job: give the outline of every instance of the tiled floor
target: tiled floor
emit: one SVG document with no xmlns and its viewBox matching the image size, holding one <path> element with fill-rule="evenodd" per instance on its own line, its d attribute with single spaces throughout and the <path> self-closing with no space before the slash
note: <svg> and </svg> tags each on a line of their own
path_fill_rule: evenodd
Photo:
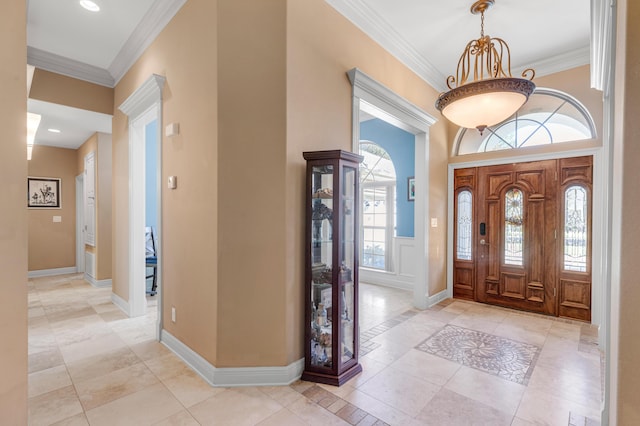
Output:
<svg viewBox="0 0 640 426">
<path fill-rule="evenodd" d="M 538 424 L 559 425 L 598 424 L 601 396 L 600 359 L 593 328 L 581 324 L 460 301 L 446 301 L 426 311 L 412 310 L 410 293 L 368 285 L 361 285 L 361 330 L 362 346 L 368 345 L 368 353 L 360 358 L 364 371 L 340 388 L 299 381 L 283 387 L 212 388 L 154 338 L 156 308 L 154 299 L 149 299 L 149 314 L 144 318 L 128 319 L 110 301 L 110 289 L 94 289 L 76 275 L 34 279 L 29 282 L 29 408 L 31 425 L 325 425 L 529 425 Z M 507 351 L 500 351 L 499 342 L 508 342 L 507 346 L 521 344 L 537 353 L 524 368 L 531 376 L 521 384 L 478 369 L 482 362 L 480 358 L 462 364 L 451 360 L 457 346 L 494 363 L 513 361 Z M 446 328 L 459 331 L 459 346 L 447 340 L 447 351 L 427 353 L 421 345 Z M 487 341 L 495 346 L 488 350 L 484 345 Z"/>
</svg>

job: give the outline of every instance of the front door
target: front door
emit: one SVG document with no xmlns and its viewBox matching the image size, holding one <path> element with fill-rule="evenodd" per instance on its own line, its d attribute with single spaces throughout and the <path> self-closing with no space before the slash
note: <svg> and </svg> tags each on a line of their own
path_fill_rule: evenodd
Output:
<svg viewBox="0 0 640 426">
<path fill-rule="evenodd" d="M 454 236 L 454 296 L 502 306 L 547 314 L 590 320 L 590 300 L 591 288 L 590 265 L 590 202 L 592 157 L 509 164 L 456 170 L 455 177 L 456 192 L 454 210 L 457 225 Z"/>
</svg>

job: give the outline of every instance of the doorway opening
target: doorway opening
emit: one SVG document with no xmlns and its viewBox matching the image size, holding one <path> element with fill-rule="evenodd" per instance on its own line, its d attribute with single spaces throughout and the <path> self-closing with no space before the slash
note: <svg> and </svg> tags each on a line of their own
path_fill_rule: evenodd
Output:
<svg viewBox="0 0 640 426">
<path fill-rule="evenodd" d="M 146 142 L 148 137 L 155 140 L 157 148 L 154 156 L 156 161 L 155 185 L 151 184 L 150 193 L 155 192 L 156 207 L 150 207 L 155 213 L 157 231 L 155 235 L 157 264 L 156 273 L 158 289 L 162 289 L 162 219 L 160 178 L 162 161 L 161 156 L 162 151 L 160 133 L 162 122 L 162 90 L 164 86 L 165 78 L 154 74 L 120 105 L 119 109 L 129 117 L 129 236 L 128 247 L 129 257 L 129 299 L 127 305 L 129 317 L 142 316 L 147 313 L 146 282 L 147 271 L 145 237 L 147 214 Z M 157 292 L 157 317 L 156 338 L 159 338 L 162 327 L 162 291 Z"/>
</svg>

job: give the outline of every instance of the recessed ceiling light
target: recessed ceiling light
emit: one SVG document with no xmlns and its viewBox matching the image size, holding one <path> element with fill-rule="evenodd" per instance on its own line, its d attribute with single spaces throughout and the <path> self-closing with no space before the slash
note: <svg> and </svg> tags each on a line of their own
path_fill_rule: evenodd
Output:
<svg viewBox="0 0 640 426">
<path fill-rule="evenodd" d="M 80 0 L 80 5 L 87 10 L 88 10 L 92 12 L 97 12 L 101 9 L 100 8 L 96 3 L 90 0 Z"/>
<path fill-rule="evenodd" d="M 50 128 L 46 130 L 50 131 L 48 132 L 55 133 L 61 133 L 61 130 L 53 128 Z"/>
</svg>

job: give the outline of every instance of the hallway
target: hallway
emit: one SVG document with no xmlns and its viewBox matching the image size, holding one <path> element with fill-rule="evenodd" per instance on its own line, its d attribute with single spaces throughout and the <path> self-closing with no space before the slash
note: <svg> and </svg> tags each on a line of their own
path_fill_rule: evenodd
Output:
<svg viewBox="0 0 640 426">
<path fill-rule="evenodd" d="M 361 339 L 363 372 L 340 388 L 298 381 L 287 387 L 212 388 L 163 345 L 154 341 L 156 298 L 149 298 L 148 315 L 130 320 L 110 300 L 111 289 L 93 289 L 79 274 L 31 279 L 29 285 L 29 417 L 31 425 L 334 425 L 462 425 L 475 424 L 520 426 L 534 424 L 563 425 L 598 425 L 601 394 L 601 362 L 594 328 L 581 323 L 508 310 L 465 301 L 447 300 L 425 312 L 410 309 L 410 293 L 366 284 L 361 285 Z"/>
</svg>

